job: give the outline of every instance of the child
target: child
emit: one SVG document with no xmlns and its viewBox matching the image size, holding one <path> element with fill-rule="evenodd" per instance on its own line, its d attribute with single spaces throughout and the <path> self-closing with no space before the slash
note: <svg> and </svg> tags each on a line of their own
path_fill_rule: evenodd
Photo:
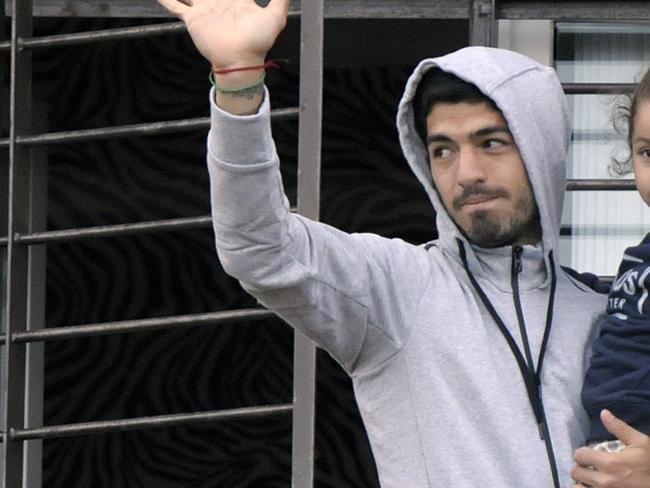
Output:
<svg viewBox="0 0 650 488">
<path fill-rule="evenodd" d="M 645 433 L 650 433 L 650 300 L 648 296 L 650 288 L 650 232 L 644 238 L 640 244 L 626 249 L 609 296 L 606 318 L 602 322 L 601 332 L 593 347 L 593 354 L 582 392 L 582 400 L 591 420 L 591 429 L 587 442 L 595 449 L 610 452 L 618 451 L 626 446 L 620 441 L 614 440 L 604 427 L 599 416 L 601 410 L 605 408 L 635 428 Z M 626 166 L 631 162 L 634 171 L 637 190 L 645 203 L 650 207 L 650 69 L 642 79 L 632 96 L 630 106 L 624 115 L 628 123 L 628 145 L 631 151 Z"/>
</svg>

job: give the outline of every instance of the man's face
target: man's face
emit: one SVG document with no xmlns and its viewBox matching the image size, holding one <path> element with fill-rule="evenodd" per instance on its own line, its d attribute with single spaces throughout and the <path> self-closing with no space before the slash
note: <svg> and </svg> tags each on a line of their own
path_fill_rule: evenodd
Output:
<svg viewBox="0 0 650 488">
<path fill-rule="evenodd" d="M 433 180 L 440 197 L 448 213 L 469 241 L 482 247 L 495 247 L 507 245 L 536 244 L 541 236 L 538 211 L 526 171 L 507 124 L 501 113 L 486 102 L 472 103 L 436 103 L 427 117 L 427 147 Z"/>
</svg>

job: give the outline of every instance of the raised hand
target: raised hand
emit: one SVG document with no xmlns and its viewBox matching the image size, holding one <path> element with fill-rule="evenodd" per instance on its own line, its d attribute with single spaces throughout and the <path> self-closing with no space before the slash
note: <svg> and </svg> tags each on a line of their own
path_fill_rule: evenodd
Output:
<svg viewBox="0 0 650 488">
<path fill-rule="evenodd" d="M 156 0 L 171 13 L 184 21 L 197 49 L 212 64 L 213 68 L 220 69 L 262 64 L 267 53 L 286 24 L 287 13 L 290 5 L 290 0 L 273 0 L 265 7 L 260 7 L 252 0 L 186 0 L 182 2 L 177 0 Z"/>
</svg>

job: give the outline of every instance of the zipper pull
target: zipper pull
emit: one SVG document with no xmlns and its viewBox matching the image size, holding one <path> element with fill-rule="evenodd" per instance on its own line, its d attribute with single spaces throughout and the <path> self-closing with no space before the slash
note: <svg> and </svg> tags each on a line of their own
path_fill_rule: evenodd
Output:
<svg viewBox="0 0 650 488">
<path fill-rule="evenodd" d="M 521 256 L 523 252 L 523 248 L 520 246 L 513 246 L 513 269 L 517 274 L 521 273 L 523 267 L 522 263 Z"/>
</svg>

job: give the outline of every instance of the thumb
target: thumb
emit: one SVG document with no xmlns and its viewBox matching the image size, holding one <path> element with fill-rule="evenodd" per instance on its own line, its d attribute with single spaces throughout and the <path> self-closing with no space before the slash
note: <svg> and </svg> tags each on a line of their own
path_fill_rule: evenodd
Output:
<svg viewBox="0 0 650 488">
<path fill-rule="evenodd" d="M 600 414 L 601 421 L 610 434 L 611 434 L 621 441 L 627 446 L 635 444 L 640 441 L 644 435 L 620 419 L 615 416 L 607 409 L 603 409 Z"/>
</svg>

